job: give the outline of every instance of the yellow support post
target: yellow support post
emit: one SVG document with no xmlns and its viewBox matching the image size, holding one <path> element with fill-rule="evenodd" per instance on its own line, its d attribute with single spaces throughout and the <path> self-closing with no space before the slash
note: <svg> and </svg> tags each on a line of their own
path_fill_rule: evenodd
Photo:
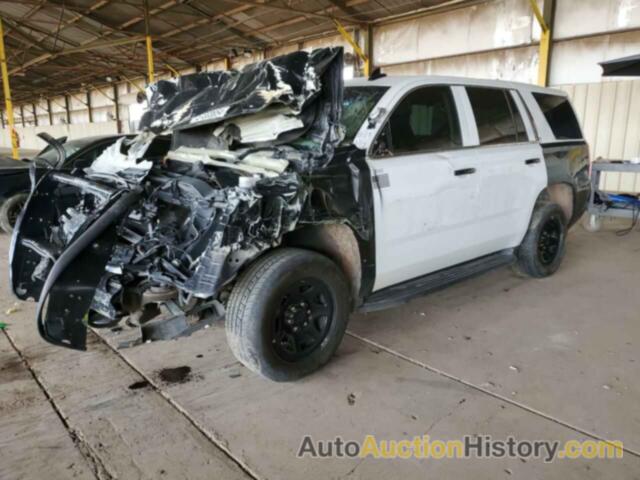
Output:
<svg viewBox="0 0 640 480">
<path fill-rule="evenodd" d="M 333 19 L 335 25 L 338 31 L 341 35 L 351 46 L 358 57 L 363 61 L 364 67 L 364 73 L 367 77 L 371 75 L 370 68 L 370 60 L 351 35 L 343 26 L 337 19 Z"/>
<path fill-rule="evenodd" d="M 550 25 L 546 20 L 537 3 L 537 0 L 529 0 L 532 9 L 541 29 L 541 36 L 539 50 L 539 60 L 538 83 L 541 86 L 547 86 L 548 80 L 551 42 L 551 37 L 552 33 Z"/>
<path fill-rule="evenodd" d="M 152 40 L 150 35 L 147 35 L 146 38 L 147 57 L 148 71 L 148 77 L 149 83 L 154 83 L 154 66 L 152 46 Z"/>
<path fill-rule="evenodd" d="M 154 63 L 153 56 L 152 41 L 150 33 L 149 22 L 149 13 L 148 0 L 144 0 L 144 17 L 145 25 L 146 47 L 147 58 L 148 74 L 148 79 L 149 83 L 154 83 Z"/>
<path fill-rule="evenodd" d="M 227 56 L 225 56 L 224 59 L 224 68 L 227 72 L 228 71 L 231 69 L 231 61 L 229 57 Z"/>
<path fill-rule="evenodd" d="M 164 63 L 165 66 L 169 69 L 171 73 L 177 77 L 180 77 L 180 73 L 173 67 L 169 64 L 168 63 Z"/>
<path fill-rule="evenodd" d="M 551 36 L 551 32 L 548 29 L 542 31 L 539 50 L 539 61 L 538 84 L 541 86 L 546 87 L 548 82 L 549 60 L 550 56 Z"/>
<path fill-rule="evenodd" d="M 13 104 L 12 104 L 6 55 L 4 41 L 4 36 L 2 19 L 0 17 L 0 64 L 7 117 L 10 135 L 11 136 L 12 156 L 15 160 L 19 160 L 19 152 L 18 137 L 14 127 L 14 121 Z"/>
</svg>

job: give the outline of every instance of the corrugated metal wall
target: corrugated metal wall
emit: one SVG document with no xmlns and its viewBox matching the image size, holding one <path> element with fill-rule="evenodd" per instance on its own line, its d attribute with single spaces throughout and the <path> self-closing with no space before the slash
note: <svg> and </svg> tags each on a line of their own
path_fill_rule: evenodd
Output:
<svg viewBox="0 0 640 480">
<path fill-rule="evenodd" d="M 557 6 L 550 83 L 568 92 L 572 99 L 591 149 L 592 160 L 598 158 L 631 160 L 640 156 L 640 81 L 625 79 L 611 81 L 602 78 L 599 62 L 637 53 L 640 49 L 640 0 L 556 0 Z M 449 12 L 383 25 L 374 29 L 374 57 L 377 65 L 382 65 L 385 72 L 392 75 L 451 75 L 510 80 L 535 83 L 537 79 L 539 28 L 533 16 L 528 0 L 496 0 Z M 612 191 L 640 192 L 640 175 L 609 174 L 603 176 L 602 187 Z"/>
<path fill-rule="evenodd" d="M 537 82 L 539 29 L 528 0 L 494 0 L 448 12 L 388 23 L 374 27 L 374 62 L 390 74 L 453 74 L 465 76 L 522 81 L 532 83 Z M 640 0 L 556 0 L 557 8 L 553 38 L 554 42 L 549 83 L 556 85 L 599 82 L 601 77 L 599 62 L 634 54 L 640 51 Z"/>
<path fill-rule="evenodd" d="M 561 86 L 569 95 L 583 127 L 584 133 L 590 146 L 592 160 L 600 158 L 618 160 L 630 160 L 640 157 L 640 80 L 625 80 Z M 604 176 L 601 187 L 609 191 L 640 192 L 640 175 L 609 173 Z"/>
<path fill-rule="evenodd" d="M 384 72 L 394 75 L 416 74 L 421 75 L 437 74 L 524 81 L 531 82 L 536 80 L 538 67 L 537 46 L 532 46 L 540 39 L 540 29 L 534 17 L 528 0 L 496 0 L 447 12 L 398 21 L 376 27 L 373 32 L 374 64 L 382 67 Z"/>
</svg>

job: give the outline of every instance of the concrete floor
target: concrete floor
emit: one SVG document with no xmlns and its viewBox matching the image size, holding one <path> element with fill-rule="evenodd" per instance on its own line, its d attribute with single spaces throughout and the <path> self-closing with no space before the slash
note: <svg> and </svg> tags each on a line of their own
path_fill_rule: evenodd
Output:
<svg viewBox="0 0 640 480">
<path fill-rule="evenodd" d="M 83 353 L 52 347 L 39 339 L 34 322 L 34 304 L 17 304 L 18 312 L 5 314 L 14 304 L 7 285 L 6 259 L 9 237 L 0 235 L 0 313 L 9 326 L 0 339 L 0 478 L 150 478 L 272 478 L 328 479 L 333 478 L 484 478 L 640 479 L 640 320 L 640 296 L 635 292 L 640 276 L 640 231 L 616 238 L 614 224 L 592 235 L 577 227 L 571 232 L 565 264 L 555 276 L 542 280 L 518 278 L 505 268 L 386 312 L 354 316 L 337 357 L 321 371 L 295 384 L 276 384 L 258 378 L 237 363 L 226 346 L 223 325 L 215 325 L 188 338 L 120 350 L 113 348 L 128 335 L 127 331 L 90 333 L 89 352 Z M 623 460 L 558 460 L 550 464 L 535 460 L 505 459 L 483 460 L 406 460 L 299 459 L 295 458 L 304 434 L 327 441 L 336 437 L 358 440 L 371 433 L 382 439 L 403 439 L 427 433 L 438 439 L 453 439 L 469 433 L 530 440 L 621 439 L 626 447 Z M 159 374 L 163 368 L 189 366 L 192 371 L 183 383 L 166 383 Z"/>
</svg>

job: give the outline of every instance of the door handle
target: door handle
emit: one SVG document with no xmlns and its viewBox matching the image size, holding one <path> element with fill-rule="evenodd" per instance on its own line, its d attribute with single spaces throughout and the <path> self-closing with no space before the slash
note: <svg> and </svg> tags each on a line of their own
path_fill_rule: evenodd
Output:
<svg viewBox="0 0 640 480">
<path fill-rule="evenodd" d="M 454 173 L 455 176 L 461 176 L 473 174 L 477 171 L 476 170 L 475 168 L 467 168 L 463 169 L 455 170 Z"/>
<path fill-rule="evenodd" d="M 528 165 L 536 164 L 540 163 L 540 159 L 538 158 L 531 158 L 533 159 L 529 159 L 525 160 L 525 164 Z"/>
</svg>

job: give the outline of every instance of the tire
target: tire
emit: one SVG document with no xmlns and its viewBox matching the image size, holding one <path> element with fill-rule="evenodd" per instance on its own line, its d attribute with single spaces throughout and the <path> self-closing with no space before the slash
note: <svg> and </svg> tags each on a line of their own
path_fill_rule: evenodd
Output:
<svg viewBox="0 0 640 480">
<path fill-rule="evenodd" d="M 7 233 L 12 233 L 17 219 L 29 196 L 27 193 L 19 193 L 7 199 L 0 208 L 0 227 Z"/>
<path fill-rule="evenodd" d="M 229 297 L 226 313 L 226 331 L 228 343 L 236 358 L 252 371 L 274 381 L 292 381 L 309 374 L 327 363 L 338 347 L 344 335 L 350 311 L 349 287 L 342 272 L 335 263 L 323 255 L 303 249 L 283 248 L 268 253 L 259 259 L 240 276 Z"/>
<path fill-rule="evenodd" d="M 562 209 L 559 205 L 551 203 L 544 203 L 536 207 L 533 213 L 529 228 L 522 243 L 517 250 L 517 259 L 516 266 L 520 273 L 536 278 L 541 278 L 549 276 L 556 272 L 559 268 L 564 256 L 567 231 L 567 222 Z"/>
</svg>

